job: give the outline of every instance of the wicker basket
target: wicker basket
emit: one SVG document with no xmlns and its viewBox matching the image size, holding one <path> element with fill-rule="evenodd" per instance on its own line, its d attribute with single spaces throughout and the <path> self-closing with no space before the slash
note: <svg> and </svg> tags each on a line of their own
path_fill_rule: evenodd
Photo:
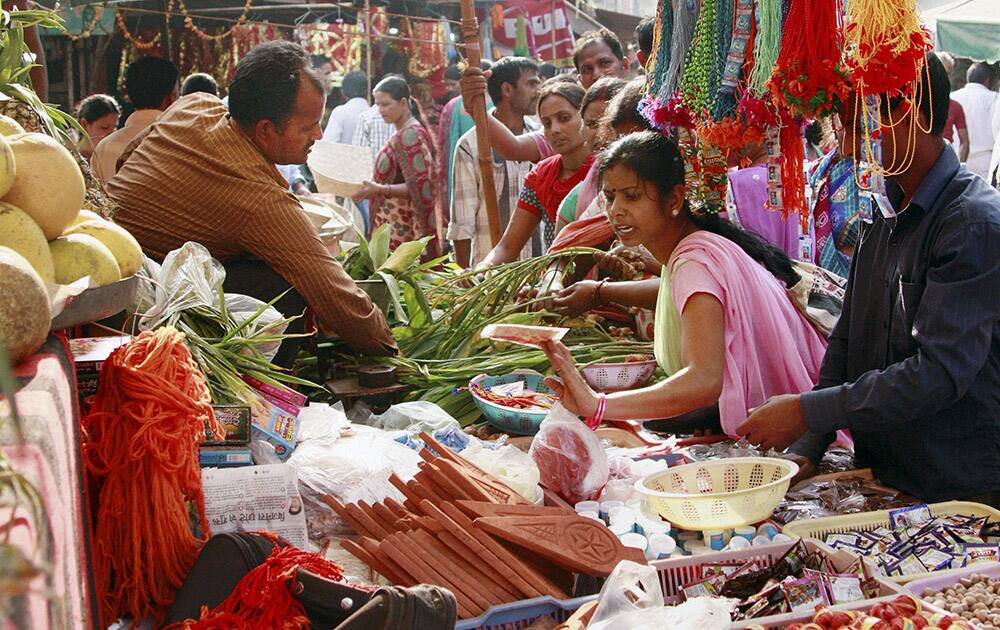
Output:
<svg viewBox="0 0 1000 630">
<path fill-rule="evenodd" d="M 328 193 L 344 197 L 351 197 L 360 190 L 364 181 L 372 179 L 374 170 L 373 156 L 370 148 L 346 144 L 319 141 L 314 144 L 308 157 L 307 163 L 314 177 L 317 189 L 321 193 Z"/>
</svg>

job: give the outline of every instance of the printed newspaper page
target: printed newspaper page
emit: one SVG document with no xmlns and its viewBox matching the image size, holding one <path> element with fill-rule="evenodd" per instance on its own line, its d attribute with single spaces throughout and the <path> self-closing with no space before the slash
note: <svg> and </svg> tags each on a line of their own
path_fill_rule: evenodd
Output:
<svg viewBox="0 0 1000 630">
<path fill-rule="evenodd" d="M 266 530 L 274 533 L 300 549 L 307 549 L 307 533 L 302 501 L 298 491 L 297 473 L 293 467 L 283 464 L 229 468 L 207 468 L 202 470 L 202 478 L 206 515 L 212 534 Z"/>
</svg>

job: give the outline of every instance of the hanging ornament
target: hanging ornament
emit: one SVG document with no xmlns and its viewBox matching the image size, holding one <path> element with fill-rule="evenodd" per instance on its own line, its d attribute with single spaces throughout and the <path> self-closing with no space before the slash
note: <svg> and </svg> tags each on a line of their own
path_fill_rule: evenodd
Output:
<svg viewBox="0 0 1000 630">
<path fill-rule="evenodd" d="M 753 47 L 753 68 L 749 76 L 748 89 L 755 97 L 763 97 L 767 91 L 766 85 L 777 62 L 781 43 L 783 4 L 782 0 L 756 0 L 755 11 L 756 30 Z"/>
<path fill-rule="evenodd" d="M 896 175 L 909 169 L 915 156 L 915 142 L 906 143 L 905 150 L 894 152 L 892 164 L 883 164 L 876 156 L 879 136 L 903 125 L 907 127 L 901 131 L 913 139 L 919 130 L 930 131 L 930 120 L 924 129 L 918 115 L 906 115 L 916 111 L 919 93 L 923 86 L 922 75 L 926 70 L 926 56 L 932 46 L 930 34 L 921 25 L 914 0 L 849 0 L 847 4 L 846 50 L 845 61 L 855 87 L 854 120 L 844 122 L 864 131 L 860 150 L 867 168 L 879 177 Z M 878 108 L 871 105 L 872 97 L 878 102 L 879 98 L 892 101 L 893 108 L 884 108 L 884 119 L 880 120 Z"/>
<path fill-rule="evenodd" d="M 847 73 L 841 61 L 844 41 L 841 27 L 840 0 L 791 0 L 782 34 L 781 47 L 772 75 L 767 84 L 778 106 L 788 109 L 792 114 L 814 118 L 832 113 L 837 105 L 846 101 L 848 92 Z"/>
</svg>

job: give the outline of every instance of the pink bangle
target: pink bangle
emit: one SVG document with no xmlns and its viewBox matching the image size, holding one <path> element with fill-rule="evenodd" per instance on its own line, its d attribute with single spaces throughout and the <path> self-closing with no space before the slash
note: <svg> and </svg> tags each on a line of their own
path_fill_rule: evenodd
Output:
<svg viewBox="0 0 1000 630">
<path fill-rule="evenodd" d="M 595 415 L 586 419 L 585 422 L 591 430 L 596 430 L 600 425 L 605 415 L 607 402 L 606 393 L 598 393 L 598 406 Z"/>
</svg>

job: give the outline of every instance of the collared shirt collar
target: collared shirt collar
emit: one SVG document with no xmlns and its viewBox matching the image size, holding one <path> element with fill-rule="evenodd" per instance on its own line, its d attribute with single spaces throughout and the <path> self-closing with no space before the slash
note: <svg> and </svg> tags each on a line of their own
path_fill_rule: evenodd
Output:
<svg viewBox="0 0 1000 630">
<path fill-rule="evenodd" d="M 929 210 L 940 196 L 941 192 L 954 177 L 959 170 L 960 164 L 957 156 L 950 145 L 945 145 L 935 164 L 924 177 L 911 198 L 909 205 L 904 208 L 899 208 L 905 195 L 903 190 L 894 179 L 888 179 L 886 191 L 889 199 L 897 213 L 902 213 L 910 207 L 915 206 L 925 211 Z"/>
</svg>

